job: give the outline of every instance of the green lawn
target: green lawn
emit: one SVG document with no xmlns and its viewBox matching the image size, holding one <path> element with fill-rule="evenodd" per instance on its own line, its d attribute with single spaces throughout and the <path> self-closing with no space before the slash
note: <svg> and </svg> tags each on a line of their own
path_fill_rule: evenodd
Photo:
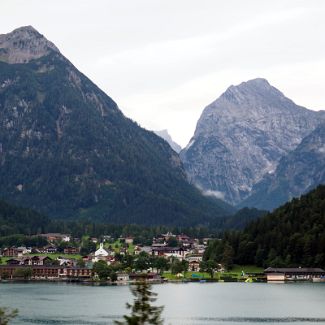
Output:
<svg viewBox="0 0 325 325">
<path fill-rule="evenodd" d="M 185 272 L 185 276 L 183 277 L 178 277 L 170 272 L 164 272 L 163 276 L 167 279 L 169 280 L 173 280 L 190 279 L 210 279 L 210 274 L 205 272 Z M 218 275 L 216 273 L 214 277 L 216 280 L 218 277 Z"/>
<path fill-rule="evenodd" d="M 264 269 L 263 268 L 252 265 L 234 265 L 232 269 L 231 269 L 226 273 L 235 273 L 241 275 L 242 271 L 244 271 L 244 273 L 263 273 Z"/>
<path fill-rule="evenodd" d="M 125 243 L 121 243 L 119 239 L 114 242 L 115 243 L 111 243 L 105 242 L 104 244 L 104 248 L 109 249 L 109 247 L 113 247 L 111 248 L 117 253 L 119 253 L 122 246 L 123 248 L 124 244 Z M 129 254 L 133 254 L 134 252 L 135 245 L 131 244 L 129 244 L 128 251 Z M 99 245 L 98 246 L 99 248 Z"/>
<path fill-rule="evenodd" d="M 214 279 L 220 279 L 220 277 L 224 277 L 241 278 L 242 272 L 247 273 L 261 273 L 263 272 L 263 268 L 257 267 L 253 265 L 234 265 L 232 269 L 222 273 L 217 271 L 214 275 Z M 163 276 L 167 279 L 170 280 L 192 279 L 211 279 L 210 274 L 205 272 L 185 272 L 185 277 L 178 277 L 170 272 L 164 272 Z"/>
<path fill-rule="evenodd" d="M 8 259 L 12 258 L 10 257 L 1 257 L 0 261 L 0 265 L 5 265 Z"/>
<path fill-rule="evenodd" d="M 28 254 L 25 256 L 47 256 L 51 258 L 51 259 L 55 259 L 59 257 L 69 258 L 74 259 L 79 259 L 83 257 L 79 254 L 72 254 L 54 253 L 40 253 L 38 254 Z"/>
</svg>

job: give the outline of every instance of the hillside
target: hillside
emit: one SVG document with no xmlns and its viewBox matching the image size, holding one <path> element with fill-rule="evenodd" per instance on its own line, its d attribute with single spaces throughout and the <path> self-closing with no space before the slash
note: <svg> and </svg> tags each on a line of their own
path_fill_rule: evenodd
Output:
<svg viewBox="0 0 325 325">
<path fill-rule="evenodd" d="M 116 103 L 80 72 L 63 56 L 55 46 L 33 28 L 28 26 L 0 36 L 0 118 L 1 122 L 0 135 L 0 197 L 21 206 L 32 208 L 51 217 L 65 218 L 82 216 L 113 223 L 170 224 L 182 225 L 207 224 L 216 217 L 230 214 L 233 210 L 230 206 L 220 201 L 202 196 L 200 192 L 188 182 L 179 157 L 163 139 L 140 127 L 122 114 Z"/>
<path fill-rule="evenodd" d="M 22 234 L 31 235 L 43 232 L 50 223 L 50 219 L 30 209 L 22 208 L 17 207 L 6 202 L 0 200 L 0 237 L 15 234 Z"/>
<path fill-rule="evenodd" d="M 222 241 L 212 243 L 207 253 L 207 258 L 216 258 L 220 260 L 226 256 L 231 259 L 233 263 L 244 265 L 249 264 L 254 264 L 265 267 L 269 266 L 278 267 L 296 267 L 300 266 L 311 267 L 325 267 L 325 185 L 320 185 L 316 189 L 301 197 L 285 204 L 271 213 L 250 223 L 242 232 L 232 233 L 226 233 Z"/>
</svg>

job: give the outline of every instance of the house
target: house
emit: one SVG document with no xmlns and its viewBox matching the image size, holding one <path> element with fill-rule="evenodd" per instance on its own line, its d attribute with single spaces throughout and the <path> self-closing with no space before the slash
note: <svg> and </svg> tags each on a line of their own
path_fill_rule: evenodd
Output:
<svg viewBox="0 0 325 325">
<path fill-rule="evenodd" d="M 158 242 L 154 242 L 151 247 L 166 247 L 167 245 L 167 243 L 165 242 L 162 243 Z"/>
<path fill-rule="evenodd" d="M 150 253 L 154 256 L 160 256 L 168 258 L 173 257 L 177 258 L 181 260 L 185 258 L 186 252 L 186 251 L 184 248 L 180 247 L 152 247 L 152 252 Z"/>
<path fill-rule="evenodd" d="M 76 260 L 74 259 L 63 257 L 59 256 L 57 259 L 59 263 L 60 266 L 65 266 L 69 267 L 76 266 Z"/>
<path fill-rule="evenodd" d="M 125 239 L 125 243 L 128 244 L 133 244 L 134 238 L 132 237 L 126 237 Z"/>
<path fill-rule="evenodd" d="M 42 234 L 39 236 L 44 237 L 50 242 L 57 241 L 70 242 L 70 238 L 71 236 L 67 234 L 55 233 L 49 233 L 45 234 Z"/>
<path fill-rule="evenodd" d="M 14 258 L 7 260 L 7 265 L 27 265 L 25 266 L 36 265 L 41 266 L 48 265 L 52 263 L 52 259 L 46 256 L 28 256 L 26 257 L 22 257 Z"/>
<path fill-rule="evenodd" d="M 19 259 L 15 258 L 10 258 L 12 259 L 8 259 L 6 262 L 7 265 L 20 265 L 20 263 L 21 263 Z"/>
<path fill-rule="evenodd" d="M 203 254 L 189 254 L 186 256 L 186 260 L 189 262 L 195 261 L 197 262 L 201 262 L 203 259 Z"/>
<path fill-rule="evenodd" d="M 188 267 L 188 271 L 191 272 L 199 272 L 200 270 L 200 262 L 193 260 L 194 261 L 190 261 Z"/>
<path fill-rule="evenodd" d="M 15 247 L 11 247 L 9 248 L 4 248 L 2 251 L 2 256 L 7 257 L 14 257 L 18 256 L 18 249 Z"/>
<path fill-rule="evenodd" d="M 44 252 L 42 253 L 53 254 L 57 252 L 57 247 L 53 245 L 48 245 L 46 246 L 40 251 Z"/>
<path fill-rule="evenodd" d="M 134 254 L 137 255 L 139 255 L 141 251 L 141 247 L 139 246 L 135 246 L 134 250 Z"/>
<path fill-rule="evenodd" d="M 92 269 L 91 269 L 84 267 L 66 267 L 62 269 L 59 270 L 61 271 L 59 275 L 60 278 L 70 279 L 73 278 L 77 279 L 84 278 L 91 278 L 93 274 Z"/>
<path fill-rule="evenodd" d="M 177 236 L 173 234 L 170 232 L 165 233 L 167 234 L 163 234 L 159 237 L 161 238 L 165 241 L 167 242 L 170 238 L 176 237 Z"/>
<path fill-rule="evenodd" d="M 264 272 L 267 278 L 267 281 L 313 281 L 320 278 L 325 277 L 325 272 L 323 269 L 319 268 L 300 268 L 302 267 L 296 268 L 274 268 L 270 267 L 266 269 L 265 268 Z"/>
<path fill-rule="evenodd" d="M 161 276 L 159 274 L 152 272 L 148 272 L 150 273 L 131 273 L 129 276 L 130 281 L 143 281 L 144 279 L 147 281 L 157 282 L 161 282 L 162 280 Z"/>
<path fill-rule="evenodd" d="M 107 258 L 106 256 L 106 261 L 108 265 L 111 265 L 115 263 L 116 261 L 114 256 L 108 256 Z"/>
<path fill-rule="evenodd" d="M 196 245 L 194 249 L 194 252 L 197 254 L 204 254 L 206 247 L 207 246 L 202 245 L 198 244 L 200 245 Z"/>
<path fill-rule="evenodd" d="M 22 256 L 28 253 L 28 249 L 24 246 L 19 247 L 17 248 L 18 256 Z"/>
<path fill-rule="evenodd" d="M 80 249 L 76 247 L 69 246 L 65 248 L 64 249 L 64 254 L 78 254 L 80 250 Z"/>
<path fill-rule="evenodd" d="M 120 282 L 127 282 L 131 279 L 129 279 L 129 275 L 126 273 L 117 273 L 117 281 Z"/>
<path fill-rule="evenodd" d="M 51 264 L 53 260 L 50 257 L 46 256 L 34 256 L 29 259 L 24 259 L 26 260 L 30 260 L 31 262 L 32 263 L 28 265 L 35 265 L 42 266 Z"/>
</svg>

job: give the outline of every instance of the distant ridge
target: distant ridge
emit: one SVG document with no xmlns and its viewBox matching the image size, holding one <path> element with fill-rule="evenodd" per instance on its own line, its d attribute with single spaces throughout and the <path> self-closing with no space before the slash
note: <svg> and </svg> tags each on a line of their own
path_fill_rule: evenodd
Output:
<svg viewBox="0 0 325 325">
<path fill-rule="evenodd" d="M 168 143 L 175 152 L 179 153 L 181 150 L 182 149 L 180 145 L 179 145 L 175 142 L 174 142 L 172 138 L 168 132 L 168 130 L 164 129 L 165 130 L 155 131 L 154 131 L 156 134 L 168 142 Z"/>
</svg>

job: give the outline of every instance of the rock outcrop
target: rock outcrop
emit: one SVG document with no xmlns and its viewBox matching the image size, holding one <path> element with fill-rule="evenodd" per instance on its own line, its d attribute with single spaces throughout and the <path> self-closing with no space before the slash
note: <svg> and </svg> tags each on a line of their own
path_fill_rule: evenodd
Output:
<svg viewBox="0 0 325 325">
<path fill-rule="evenodd" d="M 18 63 L 26 63 L 33 59 L 37 59 L 45 55 L 47 55 L 52 51 L 59 52 L 56 46 L 39 33 L 31 26 L 27 26 L 19 28 L 8 34 L 4 34 L 0 35 L 0 60 L 11 64 Z"/>
</svg>

